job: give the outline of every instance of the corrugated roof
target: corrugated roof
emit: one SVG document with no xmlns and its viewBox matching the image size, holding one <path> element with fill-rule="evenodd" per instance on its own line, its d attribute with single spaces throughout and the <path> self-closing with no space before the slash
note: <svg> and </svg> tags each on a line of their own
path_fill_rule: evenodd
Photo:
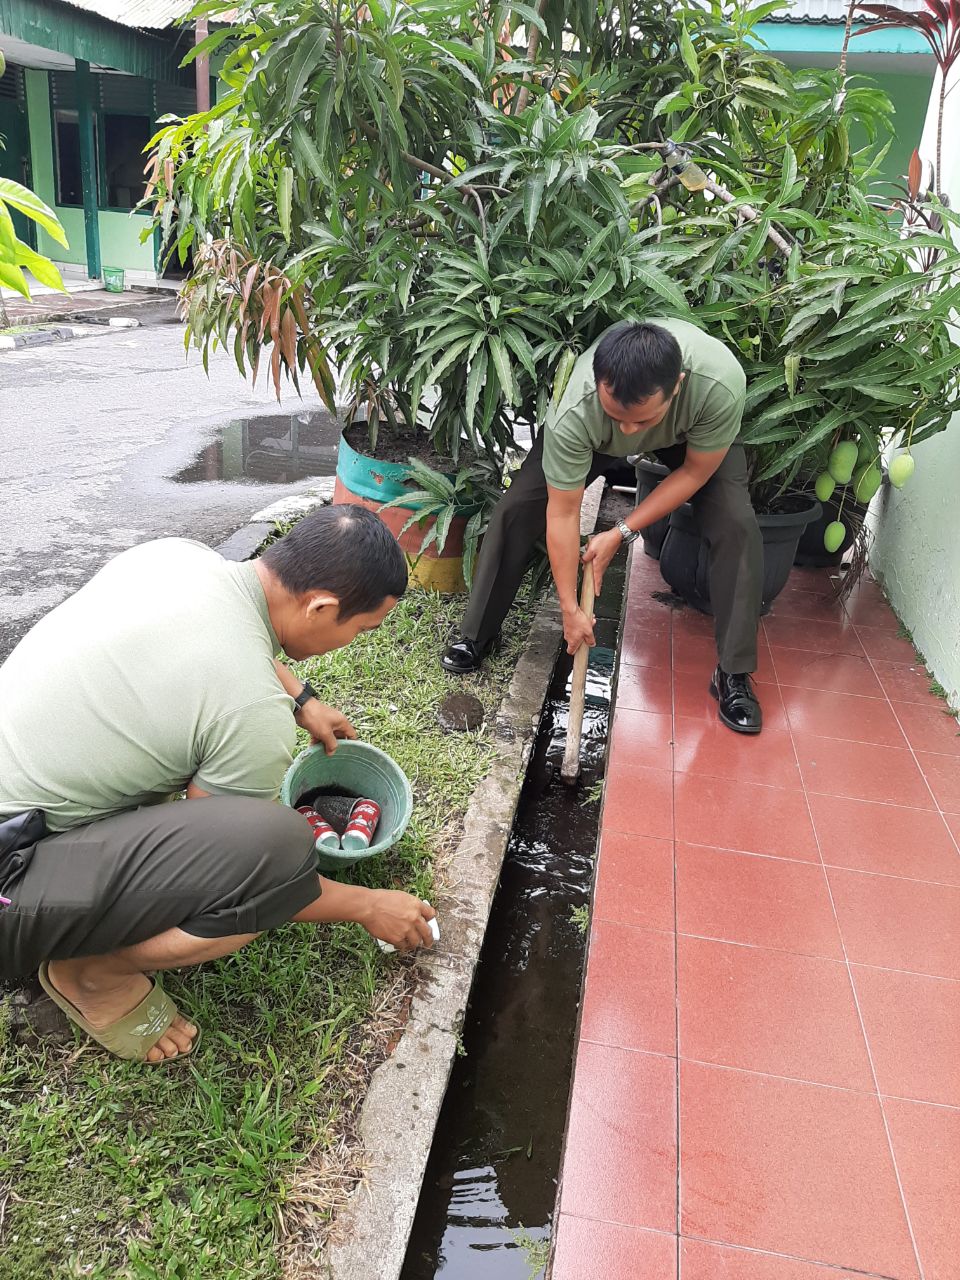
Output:
<svg viewBox="0 0 960 1280">
<path fill-rule="evenodd" d="M 773 15 L 767 20 L 777 22 L 799 22 L 833 24 L 843 24 L 846 20 L 848 8 L 848 0 L 785 0 L 783 11 Z M 897 7 L 908 12 L 924 11 L 926 7 L 923 0 L 893 0 Z M 855 21 L 865 22 L 871 20 L 869 15 L 855 13 Z"/>
<path fill-rule="evenodd" d="M 193 8 L 194 0 L 64 0 L 71 6 L 126 27 L 148 30 L 161 30 L 169 28 Z"/>
</svg>

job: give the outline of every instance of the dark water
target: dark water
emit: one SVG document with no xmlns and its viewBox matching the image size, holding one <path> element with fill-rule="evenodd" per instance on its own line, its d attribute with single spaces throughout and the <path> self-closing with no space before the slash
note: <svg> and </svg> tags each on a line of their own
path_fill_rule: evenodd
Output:
<svg viewBox="0 0 960 1280">
<path fill-rule="evenodd" d="M 545 1257 L 550 1234 L 565 1121 L 586 936 L 571 913 L 590 903 L 599 803 L 588 796 L 604 770 L 610 690 L 624 577 L 612 569 L 605 580 L 588 678 L 580 783 L 568 788 L 558 778 L 565 740 L 571 658 L 562 655 L 555 673 L 522 795 L 475 981 L 463 1034 L 465 1055 L 456 1062 L 440 1118 L 401 1280 L 528 1280 L 542 1273 L 534 1260 L 537 1242 Z"/>
<path fill-rule="evenodd" d="M 335 475 L 340 427 L 335 417 L 324 411 L 306 411 L 295 414 L 266 415 L 233 420 L 220 430 L 216 438 L 199 453 L 194 462 L 170 477 L 176 483 L 190 484 L 214 481 L 292 483 L 310 476 L 331 476 Z"/>
</svg>

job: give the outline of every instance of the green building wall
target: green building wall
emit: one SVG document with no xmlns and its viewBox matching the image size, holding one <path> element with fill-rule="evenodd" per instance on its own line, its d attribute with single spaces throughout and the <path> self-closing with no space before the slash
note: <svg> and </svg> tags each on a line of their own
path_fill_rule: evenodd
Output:
<svg viewBox="0 0 960 1280">
<path fill-rule="evenodd" d="M 86 267 L 83 208 L 57 205 L 54 172 L 53 126 L 47 71 L 27 68 L 25 75 L 33 178 L 36 193 L 54 209 L 64 228 L 70 246 L 66 250 L 40 229 L 38 250 L 58 262 Z M 149 283 L 156 271 L 155 246 L 152 236 L 145 244 L 140 244 L 140 234 L 149 221 L 145 215 L 118 211 L 98 210 L 102 265 L 142 274 L 137 282 Z"/>
</svg>

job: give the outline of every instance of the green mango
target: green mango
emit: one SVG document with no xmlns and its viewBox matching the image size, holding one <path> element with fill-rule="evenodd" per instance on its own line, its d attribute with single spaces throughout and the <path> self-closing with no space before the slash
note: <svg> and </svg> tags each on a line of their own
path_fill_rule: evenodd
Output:
<svg viewBox="0 0 960 1280">
<path fill-rule="evenodd" d="M 854 481 L 854 494 L 857 501 L 864 504 L 868 504 L 877 492 L 882 482 L 882 472 L 875 463 L 871 462 L 863 466 L 857 471 Z"/>
<path fill-rule="evenodd" d="M 848 484 L 852 477 L 857 458 L 857 446 L 855 442 L 846 439 L 837 444 L 830 455 L 826 469 L 838 484 Z"/>
<path fill-rule="evenodd" d="M 679 215 L 676 206 L 669 204 L 665 204 L 662 209 L 662 221 L 664 225 L 669 225 L 676 222 Z"/>
<path fill-rule="evenodd" d="M 828 552 L 833 553 L 839 549 L 843 541 L 846 534 L 846 528 L 842 521 L 833 521 L 827 527 L 824 533 L 824 547 Z"/>
<path fill-rule="evenodd" d="M 829 472 L 823 472 L 817 478 L 815 485 L 815 495 L 820 502 L 826 502 L 832 495 L 836 487 L 836 482 Z"/>
<path fill-rule="evenodd" d="M 915 470 L 915 461 L 912 455 L 908 453 L 899 455 L 893 459 L 888 468 L 888 473 L 891 484 L 897 489 L 901 489 L 912 476 Z"/>
<path fill-rule="evenodd" d="M 866 463 L 874 461 L 876 457 L 876 449 L 872 441 L 865 437 L 861 437 L 858 444 L 857 461 L 857 466 L 861 466 Z"/>
</svg>

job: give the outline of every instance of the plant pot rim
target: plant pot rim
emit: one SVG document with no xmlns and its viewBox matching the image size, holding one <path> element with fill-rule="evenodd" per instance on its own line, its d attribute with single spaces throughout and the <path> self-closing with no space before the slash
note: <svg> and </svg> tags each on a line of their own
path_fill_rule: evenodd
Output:
<svg viewBox="0 0 960 1280">
<path fill-rule="evenodd" d="M 785 527 L 798 524 L 806 525 L 815 522 L 822 516 L 823 510 L 821 503 L 816 498 L 804 493 L 793 491 L 789 491 L 782 496 L 805 499 L 809 504 L 806 509 L 798 511 L 757 514 L 757 520 L 761 528 L 766 527 Z"/>
</svg>

